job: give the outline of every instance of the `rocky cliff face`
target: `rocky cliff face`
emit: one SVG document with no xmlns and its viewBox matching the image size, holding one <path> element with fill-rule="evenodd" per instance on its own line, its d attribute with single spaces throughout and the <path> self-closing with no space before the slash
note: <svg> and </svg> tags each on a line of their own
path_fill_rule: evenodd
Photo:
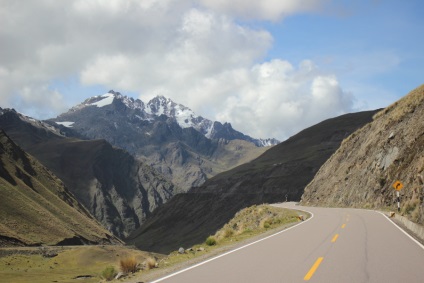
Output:
<svg viewBox="0 0 424 283">
<path fill-rule="evenodd" d="M 139 227 L 144 220 L 154 209 L 168 200 L 178 191 L 173 184 L 166 180 L 152 168 L 121 149 L 114 148 L 104 140 L 93 140 L 85 141 L 62 136 L 56 129 L 45 123 L 21 115 L 12 110 L 2 110 L 0 117 L 0 128 L 4 129 L 12 139 L 35 157 L 61 179 L 77 198 L 102 224 L 116 235 L 123 237 L 127 236 L 130 232 Z"/>
<path fill-rule="evenodd" d="M 424 85 L 413 91 L 397 102 L 375 115 L 373 121 L 354 133 L 345 140 L 337 151 L 321 168 L 313 180 L 306 188 L 302 198 L 302 204 L 309 205 L 332 206 L 397 209 L 396 193 L 392 185 L 398 180 L 402 182 L 405 187 L 400 191 L 401 199 L 401 213 L 417 223 L 424 224 L 423 191 L 424 159 Z"/>
<path fill-rule="evenodd" d="M 117 239 L 97 222 L 84 207 L 80 205 L 76 199 L 56 176 L 26 153 L 11 140 L 1 129 L 0 131 L 0 246 L 19 245 L 38 245 L 45 244 L 49 245 L 82 244 L 92 244 L 120 243 Z"/>
<path fill-rule="evenodd" d="M 214 122 L 195 115 L 189 108 L 160 96 L 153 99 L 147 103 L 124 96 L 119 93 L 111 91 L 107 94 L 90 98 L 49 122 L 53 126 L 61 125 L 60 130 L 70 136 L 75 136 L 75 133 L 88 139 L 104 139 L 113 145 L 123 149 L 154 167 L 159 172 L 176 185 L 185 191 L 194 186 L 199 186 L 207 179 L 219 173 L 251 160 L 264 152 L 266 148 L 257 145 L 271 144 L 279 142 L 275 140 L 256 140 L 234 130 L 231 125 Z"/>
<path fill-rule="evenodd" d="M 177 195 L 162 207 L 158 208 L 144 224 L 127 238 L 127 242 L 135 245 L 141 249 L 167 253 L 181 246 L 189 246 L 203 241 L 209 235 L 213 234 L 242 208 L 255 204 L 300 200 L 304 188 L 311 180 L 323 163 L 336 151 L 343 139 L 365 124 L 371 121 L 375 111 L 368 111 L 359 113 L 349 114 L 324 121 L 301 132 L 287 140 L 273 147 L 256 159 L 226 172 L 221 173 L 205 182 L 202 186 L 192 189 L 187 193 Z"/>
</svg>

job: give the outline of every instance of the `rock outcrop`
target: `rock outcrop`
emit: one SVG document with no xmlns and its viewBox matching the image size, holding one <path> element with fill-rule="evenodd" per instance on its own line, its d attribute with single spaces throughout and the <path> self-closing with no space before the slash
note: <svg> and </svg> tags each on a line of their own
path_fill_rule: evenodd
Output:
<svg viewBox="0 0 424 283">
<path fill-rule="evenodd" d="M 373 121 L 354 133 L 345 140 L 337 151 L 321 168 L 313 180 L 306 188 L 302 198 L 302 204 L 306 205 L 375 208 L 381 208 L 397 210 L 397 198 L 393 184 L 398 180 L 405 186 L 400 190 L 401 202 L 401 213 L 416 223 L 424 223 L 423 191 L 424 159 L 424 85 L 414 90 L 397 102 L 376 114 Z"/>
</svg>

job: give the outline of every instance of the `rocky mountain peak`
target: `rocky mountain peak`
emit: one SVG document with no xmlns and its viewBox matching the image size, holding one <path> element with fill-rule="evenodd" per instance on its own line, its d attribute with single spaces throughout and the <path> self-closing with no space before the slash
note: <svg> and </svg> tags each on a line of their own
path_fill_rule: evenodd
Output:
<svg viewBox="0 0 424 283">
<path fill-rule="evenodd" d="M 122 93 L 111 90 L 107 93 L 89 98 L 80 104 L 72 108 L 66 113 L 62 114 L 55 119 L 55 122 L 67 126 L 81 122 L 80 117 L 75 117 L 75 114 L 79 115 L 83 109 L 95 107 L 95 109 L 108 109 L 112 108 L 115 112 L 115 114 L 120 113 L 122 117 L 126 117 L 133 121 L 145 121 L 152 122 L 158 119 L 162 115 L 172 119 L 182 128 L 193 128 L 209 139 L 226 139 L 228 140 L 241 139 L 252 143 L 259 147 L 278 145 L 278 140 L 271 138 L 265 140 L 253 138 L 237 131 L 233 129 L 230 123 L 221 123 L 217 121 L 212 121 L 201 116 L 196 115 L 191 109 L 181 104 L 175 102 L 169 98 L 159 95 L 150 100 L 147 104 L 139 99 L 135 99 L 121 94 Z"/>
</svg>

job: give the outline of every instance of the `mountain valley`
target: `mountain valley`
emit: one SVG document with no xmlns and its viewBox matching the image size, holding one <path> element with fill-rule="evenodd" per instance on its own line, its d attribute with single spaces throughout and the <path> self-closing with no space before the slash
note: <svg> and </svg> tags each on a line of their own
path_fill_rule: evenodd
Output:
<svg viewBox="0 0 424 283">
<path fill-rule="evenodd" d="M 299 201 L 305 187 L 312 179 L 321 166 L 337 149 L 343 140 L 356 130 L 371 121 L 376 111 L 368 111 L 344 115 L 324 121 L 300 132 L 289 139 L 271 148 L 259 157 L 252 161 L 220 174 L 206 181 L 202 186 L 193 188 L 187 193 L 174 196 L 169 202 L 155 210 L 151 217 L 137 230 L 126 239 L 128 243 L 133 244 L 143 250 L 165 253 L 178 248 L 178 246 L 190 246 L 195 243 L 202 242 L 207 236 L 212 234 L 231 218 L 241 209 L 255 204 L 270 203 L 285 201 Z"/>
</svg>

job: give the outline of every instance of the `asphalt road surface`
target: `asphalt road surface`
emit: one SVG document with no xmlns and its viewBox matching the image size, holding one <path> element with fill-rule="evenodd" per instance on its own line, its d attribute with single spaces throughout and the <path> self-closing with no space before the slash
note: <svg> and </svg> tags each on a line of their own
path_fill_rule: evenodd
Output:
<svg viewBox="0 0 424 283">
<path fill-rule="evenodd" d="M 296 226 L 264 239 L 157 280 L 152 282 L 162 282 L 185 283 L 196 282 L 206 283 L 241 282 L 245 283 L 254 282 L 356 282 L 424 282 L 424 246 L 413 240 L 381 213 L 358 209 L 316 208 L 295 206 L 292 202 L 278 206 L 301 209 L 313 213 L 313 217 Z"/>
</svg>

